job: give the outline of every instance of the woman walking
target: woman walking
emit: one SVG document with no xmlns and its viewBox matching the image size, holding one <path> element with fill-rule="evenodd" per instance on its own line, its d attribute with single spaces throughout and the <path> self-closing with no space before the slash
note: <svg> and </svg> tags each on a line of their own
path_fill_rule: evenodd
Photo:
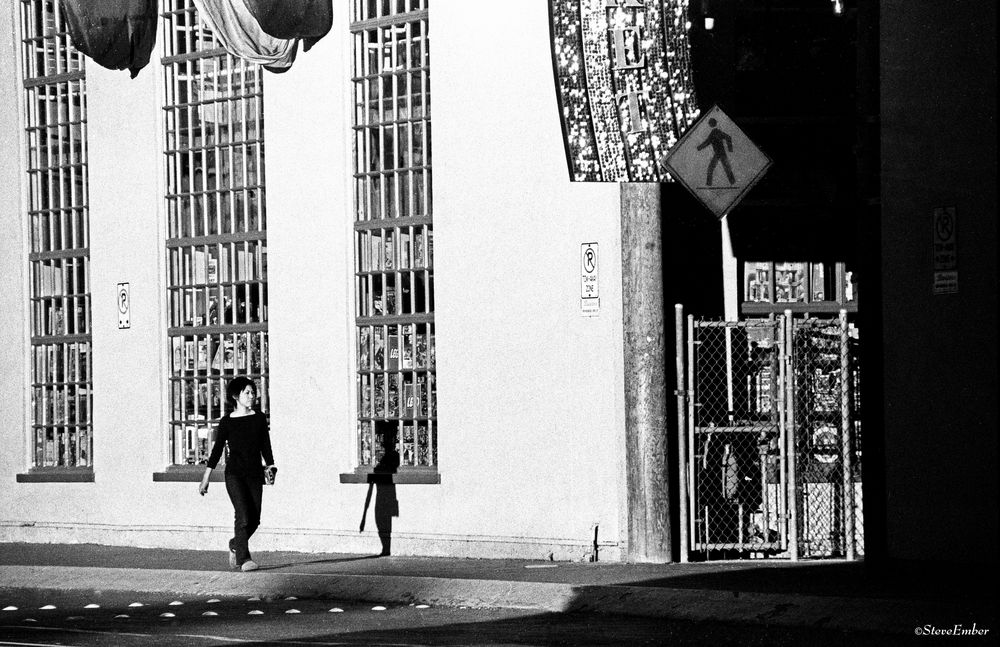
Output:
<svg viewBox="0 0 1000 647">
<path fill-rule="evenodd" d="M 249 553 L 248 541 L 260 524 L 262 493 L 266 471 L 268 481 L 272 480 L 275 471 L 267 418 L 263 413 L 254 409 L 257 393 L 255 383 L 242 375 L 230 381 L 226 389 L 227 401 L 233 404 L 234 410 L 219 421 L 214 444 L 199 489 L 201 496 L 207 493 L 211 471 L 217 466 L 224 449 L 226 449 L 225 484 L 235 512 L 234 537 L 229 540 L 229 563 L 232 568 L 239 568 L 245 572 L 259 569 Z"/>
</svg>

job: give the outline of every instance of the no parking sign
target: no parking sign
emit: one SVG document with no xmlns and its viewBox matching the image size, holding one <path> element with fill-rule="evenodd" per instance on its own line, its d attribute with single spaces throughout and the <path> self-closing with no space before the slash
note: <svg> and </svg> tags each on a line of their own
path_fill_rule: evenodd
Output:
<svg viewBox="0 0 1000 647">
<path fill-rule="evenodd" d="M 599 243 L 594 242 L 581 244 L 581 312 L 583 316 L 597 316 L 600 307 L 599 290 Z"/>
<path fill-rule="evenodd" d="M 130 328 L 130 290 L 129 283 L 117 283 L 117 302 L 119 316 L 118 329 L 126 329 Z"/>
</svg>

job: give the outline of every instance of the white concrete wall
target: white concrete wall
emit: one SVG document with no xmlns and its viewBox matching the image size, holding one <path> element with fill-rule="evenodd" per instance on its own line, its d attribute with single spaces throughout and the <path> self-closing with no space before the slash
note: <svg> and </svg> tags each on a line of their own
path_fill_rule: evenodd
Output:
<svg viewBox="0 0 1000 647">
<path fill-rule="evenodd" d="M 393 545 L 396 554 L 511 555 L 579 560 L 588 551 L 598 524 L 604 559 L 621 558 L 625 523 L 619 204 L 617 185 L 570 184 L 562 146 L 549 51 L 546 5 L 535 0 L 508 2 L 501 11 L 461 0 L 435 0 L 430 17 L 440 485 L 399 485 Z M 71 541 L 218 548 L 224 546 L 232 510 L 220 483 L 202 500 L 194 483 L 153 483 L 152 474 L 166 466 L 166 366 L 158 54 L 137 79 L 88 64 L 94 324 L 95 482 L 88 484 L 14 484 L 14 475 L 27 469 L 23 451 L 0 455 L 0 540 Z M 349 50 L 346 15 L 338 13 L 333 31 L 284 74 L 265 76 L 265 113 L 272 436 L 279 472 L 278 485 L 265 493 L 263 528 L 251 547 L 371 552 L 379 547 L 372 522 L 364 535 L 357 532 L 367 487 L 340 483 L 338 474 L 353 469 L 356 451 L 354 378 Z M 1 435 L 5 447 L 23 447 L 27 434 L 23 241 L 16 234 L 2 239 Z M 0 83 L 12 90 L 0 94 L 3 150 L 19 150 L 17 127 L 9 124 L 19 93 L 6 24 L 0 21 Z M 601 315 L 587 319 L 580 314 L 580 243 L 601 244 Z M 7 195 L 23 176 L 8 155 L 3 162 L 0 211 L 6 231 L 23 221 L 16 197 Z M 114 289 L 121 280 L 131 282 L 133 306 L 131 330 L 117 330 Z"/>
<path fill-rule="evenodd" d="M 441 443 L 442 490 L 465 505 L 464 513 L 444 512 L 453 530 L 489 520 L 488 532 L 510 531 L 527 536 L 587 539 L 591 523 L 599 523 L 604 537 L 617 539 L 623 534 L 624 466 L 619 199 L 618 186 L 568 183 L 549 53 L 546 3 L 522 0 L 484 14 L 483 5 L 453 0 L 436 4 L 440 14 L 431 17 L 437 288 L 440 422 L 445 431 Z M 580 243 L 601 243 L 601 316 L 591 319 L 580 316 Z"/>
<path fill-rule="evenodd" d="M 24 294 L 27 287 L 24 245 L 22 188 L 23 172 L 23 151 L 19 113 L 23 92 L 17 73 L 19 67 L 16 42 L 13 37 L 16 17 L 14 3 L 5 3 L 0 8 L 0 233 L 0 347 L 0 440 L 5 448 L 0 455 L 0 516 L 6 518 L 14 488 L 11 484 L 15 474 L 23 468 L 27 450 L 26 397 L 27 345 L 28 341 L 26 328 L 27 304 Z"/>
</svg>

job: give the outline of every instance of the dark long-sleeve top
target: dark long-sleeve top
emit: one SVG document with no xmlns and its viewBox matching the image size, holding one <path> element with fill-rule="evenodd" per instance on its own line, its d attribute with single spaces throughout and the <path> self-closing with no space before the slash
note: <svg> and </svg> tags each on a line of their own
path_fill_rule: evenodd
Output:
<svg viewBox="0 0 1000 647">
<path fill-rule="evenodd" d="M 218 464 L 224 448 L 228 447 L 226 463 L 226 475 L 264 479 L 264 465 L 273 465 L 274 461 L 269 434 L 268 418 L 257 410 L 252 415 L 234 417 L 229 413 L 221 419 L 217 428 L 215 442 L 208 461 L 207 466 L 214 469 Z"/>
</svg>

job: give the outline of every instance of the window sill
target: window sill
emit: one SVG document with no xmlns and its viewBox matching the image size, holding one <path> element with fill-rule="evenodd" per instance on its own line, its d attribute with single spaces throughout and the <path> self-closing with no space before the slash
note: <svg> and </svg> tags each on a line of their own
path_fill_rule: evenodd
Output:
<svg viewBox="0 0 1000 647">
<path fill-rule="evenodd" d="M 369 483 L 396 484 L 441 484 L 440 475 L 436 468 L 424 467 L 401 468 L 397 473 L 375 473 L 370 466 L 359 467 L 353 472 L 340 474 L 340 482 L 365 484 Z"/>
<path fill-rule="evenodd" d="M 153 482 L 199 482 L 202 480 L 206 467 L 205 465 L 170 465 L 162 472 L 153 472 Z M 224 482 L 224 469 L 213 469 L 210 478 L 210 482 Z"/>
<path fill-rule="evenodd" d="M 26 473 L 16 474 L 16 483 L 59 483 L 82 482 L 95 482 L 93 467 L 40 467 L 31 469 Z"/>
</svg>

